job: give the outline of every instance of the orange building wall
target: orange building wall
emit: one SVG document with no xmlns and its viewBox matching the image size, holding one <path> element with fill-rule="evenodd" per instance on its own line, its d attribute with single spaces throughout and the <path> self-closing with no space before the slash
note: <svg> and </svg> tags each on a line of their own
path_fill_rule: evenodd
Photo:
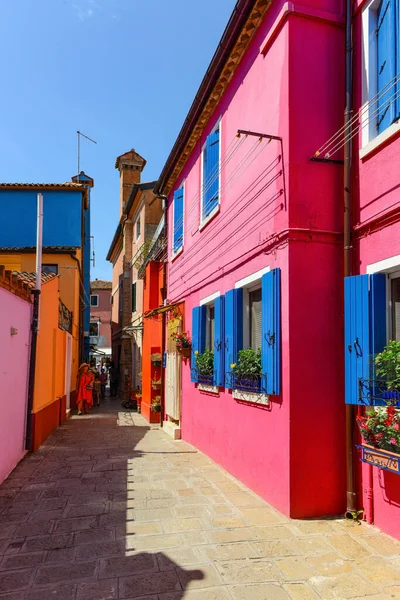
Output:
<svg viewBox="0 0 400 600">
<path fill-rule="evenodd" d="M 73 314 L 72 339 L 71 393 L 71 406 L 74 407 L 74 402 L 77 374 L 79 366 L 79 328 L 80 310 L 79 303 L 80 289 L 79 272 L 77 262 L 69 254 L 52 254 L 44 253 L 42 262 L 46 264 L 57 264 L 59 268 L 59 279 L 60 299 Z M 19 271 L 32 272 L 36 272 L 36 257 L 35 253 L 22 253 L 0 254 L 0 264 L 5 265 L 7 269 Z M 80 262 L 81 258 L 81 249 L 76 249 L 76 257 Z"/>
<path fill-rule="evenodd" d="M 151 410 L 150 405 L 155 396 L 161 395 L 162 391 L 161 386 L 154 390 L 151 383 L 152 379 L 160 379 L 162 370 L 162 367 L 154 367 L 150 359 L 150 355 L 156 353 L 161 353 L 162 341 L 162 317 L 159 315 L 153 318 L 144 318 L 143 341 L 142 368 L 142 400 L 141 411 L 143 416 L 151 423 L 155 423 L 160 421 L 160 414 Z M 145 275 L 144 284 L 143 306 L 144 312 L 161 306 L 163 301 L 161 291 L 163 284 L 163 263 L 150 262 L 147 266 Z"/>
<path fill-rule="evenodd" d="M 40 319 L 37 346 L 35 381 L 33 405 L 33 449 L 37 450 L 50 433 L 60 424 L 65 417 L 65 372 L 66 350 L 66 333 L 58 328 L 59 287 L 60 277 L 55 278 L 43 284 L 40 297 Z"/>
</svg>

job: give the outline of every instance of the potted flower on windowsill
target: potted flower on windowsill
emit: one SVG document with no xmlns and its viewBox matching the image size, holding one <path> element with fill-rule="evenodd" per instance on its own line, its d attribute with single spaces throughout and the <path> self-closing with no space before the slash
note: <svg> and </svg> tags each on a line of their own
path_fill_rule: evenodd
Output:
<svg viewBox="0 0 400 600">
<path fill-rule="evenodd" d="M 161 367 L 162 365 L 162 358 L 161 353 L 155 353 L 150 355 L 150 359 L 154 367 Z"/>
<path fill-rule="evenodd" d="M 261 387 L 262 364 L 261 363 L 261 349 L 255 350 L 252 348 L 240 350 L 238 353 L 238 358 L 237 363 L 230 364 L 232 371 L 233 381 L 232 381 L 234 389 L 239 389 L 251 392 L 259 392 Z"/>
<path fill-rule="evenodd" d="M 197 379 L 198 383 L 202 383 L 208 385 L 213 385 L 214 373 L 214 352 L 208 349 L 201 353 L 195 351 L 196 368 L 197 374 Z"/>
<path fill-rule="evenodd" d="M 189 334 L 185 332 L 174 334 L 173 333 L 172 338 L 175 341 L 178 352 L 186 359 L 191 357 L 191 346 L 192 345 Z"/>
<path fill-rule="evenodd" d="M 383 379 L 387 391 L 383 393 L 382 399 L 388 404 L 384 407 L 369 408 L 364 416 L 357 416 L 357 422 L 364 442 L 361 447 L 363 452 L 363 461 L 400 474 L 400 412 L 392 403 L 398 402 L 400 391 L 400 342 L 392 341 L 375 357 L 376 374 Z M 377 384 L 383 382 L 372 382 L 373 387 Z M 374 450 L 379 451 L 374 454 Z"/>
</svg>

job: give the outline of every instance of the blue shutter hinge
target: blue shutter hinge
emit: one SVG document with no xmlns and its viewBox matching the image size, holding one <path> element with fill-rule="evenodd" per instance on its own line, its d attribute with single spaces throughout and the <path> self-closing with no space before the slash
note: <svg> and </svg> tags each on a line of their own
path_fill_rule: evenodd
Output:
<svg viewBox="0 0 400 600">
<path fill-rule="evenodd" d="M 269 329 L 269 331 L 263 335 L 269 347 L 273 346 L 275 343 L 275 334 L 271 334 Z"/>
<path fill-rule="evenodd" d="M 358 336 L 354 342 L 354 347 L 356 354 L 357 357 L 362 357 L 363 355 L 361 347 L 359 343 L 359 341 Z"/>
<path fill-rule="evenodd" d="M 218 340 L 214 342 L 214 346 L 217 351 L 220 351 L 222 346 L 222 341 L 218 341 Z"/>
</svg>

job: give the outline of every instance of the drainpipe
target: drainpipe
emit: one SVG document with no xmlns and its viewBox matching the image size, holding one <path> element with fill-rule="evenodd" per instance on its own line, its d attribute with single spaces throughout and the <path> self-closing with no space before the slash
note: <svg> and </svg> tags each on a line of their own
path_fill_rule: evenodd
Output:
<svg viewBox="0 0 400 600">
<path fill-rule="evenodd" d="M 351 122 L 353 105 L 353 78 L 352 65 L 353 59 L 352 36 L 352 0 L 346 0 L 345 58 L 345 92 L 344 133 L 346 141 L 344 147 L 344 277 L 350 276 L 352 272 L 351 214 L 351 180 L 352 172 L 351 149 L 352 143 L 350 134 L 352 130 Z M 352 514 L 356 509 L 356 487 L 355 476 L 354 443 L 355 410 L 352 405 L 346 403 L 346 461 L 347 499 L 346 518 L 352 518 Z"/>
<path fill-rule="evenodd" d="M 161 368 L 161 428 L 163 424 L 165 405 L 165 368 Z M 166 237 L 166 243 L 168 248 L 168 215 L 167 206 L 168 200 L 167 196 L 157 194 L 157 197 L 161 199 L 163 203 L 164 222 L 164 226 Z M 162 336 L 161 349 L 162 361 L 166 350 L 166 313 L 162 312 Z M 163 299 L 164 305 L 167 297 L 167 261 L 165 261 L 163 267 Z"/>
<path fill-rule="evenodd" d="M 31 326 L 31 346 L 29 372 L 27 410 L 25 449 L 29 451 L 33 451 L 33 441 L 32 437 L 33 421 L 33 407 L 35 380 L 37 348 L 37 339 L 39 328 L 39 308 L 41 289 L 42 253 L 43 221 L 43 196 L 40 192 L 37 196 L 37 228 L 36 251 L 36 281 L 35 288 L 32 292 L 33 298 L 33 306 Z"/>
<path fill-rule="evenodd" d="M 70 256 L 77 264 L 79 276 L 80 287 L 79 302 L 80 306 L 79 311 L 80 315 L 79 330 L 79 360 L 81 364 L 83 362 L 84 346 L 84 285 L 80 261 L 73 253 L 70 253 Z"/>
</svg>

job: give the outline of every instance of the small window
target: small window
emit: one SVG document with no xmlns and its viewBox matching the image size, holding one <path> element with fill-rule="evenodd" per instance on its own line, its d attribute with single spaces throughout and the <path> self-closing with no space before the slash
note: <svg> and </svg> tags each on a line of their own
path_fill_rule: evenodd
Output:
<svg viewBox="0 0 400 600">
<path fill-rule="evenodd" d="M 215 312 L 214 303 L 213 303 L 206 306 L 206 348 L 209 350 L 214 351 L 215 331 Z"/>
<path fill-rule="evenodd" d="M 391 288 L 392 310 L 392 324 L 391 339 L 393 340 L 400 341 L 400 277 L 391 280 Z"/>
<path fill-rule="evenodd" d="M 184 190 L 183 186 L 175 191 L 173 201 L 173 254 L 177 254 L 183 247 L 184 223 Z"/>
<path fill-rule="evenodd" d="M 42 273 L 49 274 L 53 274 L 58 275 L 58 264 L 42 264 Z"/>
<path fill-rule="evenodd" d="M 97 295 L 91 295 L 90 298 L 90 303 L 92 307 L 98 307 L 99 305 L 99 296 Z"/>
<path fill-rule="evenodd" d="M 141 222 L 140 215 L 136 222 L 136 239 L 137 241 L 140 237 L 141 233 Z"/>
<path fill-rule="evenodd" d="M 137 309 L 137 292 L 136 288 L 137 286 L 136 282 L 132 284 L 132 313 L 135 313 Z"/>
<path fill-rule="evenodd" d="M 260 349 L 262 345 L 262 325 L 261 321 L 262 311 L 262 295 L 261 288 L 249 292 L 249 346 L 256 351 Z"/>
<path fill-rule="evenodd" d="M 202 157 L 202 182 L 201 205 L 201 223 L 205 222 L 215 214 L 220 202 L 220 130 L 219 123 L 215 130 L 207 137 L 206 142 L 203 148 Z"/>
<path fill-rule="evenodd" d="M 99 336 L 99 323 L 97 322 L 93 322 L 91 323 L 90 324 L 90 336 L 95 337 Z"/>
</svg>

